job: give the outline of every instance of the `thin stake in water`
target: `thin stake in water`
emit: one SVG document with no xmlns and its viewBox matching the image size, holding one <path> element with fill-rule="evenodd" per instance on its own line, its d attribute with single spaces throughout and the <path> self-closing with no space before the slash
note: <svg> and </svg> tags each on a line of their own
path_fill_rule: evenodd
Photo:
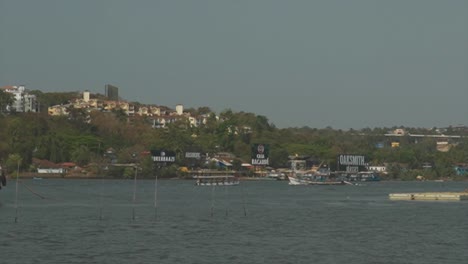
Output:
<svg viewBox="0 0 468 264">
<path fill-rule="evenodd" d="M 228 217 L 229 209 L 229 201 L 227 185 L 224 186 L 225 190 L 225 194 L 226 206 L 225 216 Z"/>
<path fill-rule="evenodd" d="M 16 184 L 15 201 L 15 223 L 17 223 L 18 219 L 18 192 L 19 176 L 19 168 L 20 162 L 18 159 L 17 168 Z"/>
<path fill-rule="evenodd" d="M 135 166 L 134 182 L 133 195 L 133 201 L 132 216 L 132 220 L 135 221 L 135 207 L 136 199 L 137 179 L 137 174 L 138 168 L 139 167 Z"/>
<path fill-rule="evenodd" d="M 241 185 L 242 201 L 243 206 L 244 216 L 247 216 L 247 213 L 245 203 L 244 190 L 242 185 Z"/>
<path fill-rule="evenodd" d="M 211 203 L 211 217 L 213 217 L 214 213 L 214 196 L 215 186 L 213 183 L 212 188 Z"/>
<path fill-rule="evenodd" d="M 158 181 L 157 172 L 155 175 L 155 180 L 154 197 L 154 219 L 156 222 L 157 218 L 157 193 Z"/>
<path fill-rule="evenodd" d="M 99 199 L 99 220 L 101 221 L 103 218 L 103 203 L 102 199 L 103 193 L 103 175 L 101 178 L 100 190 Z"/>
</svg>

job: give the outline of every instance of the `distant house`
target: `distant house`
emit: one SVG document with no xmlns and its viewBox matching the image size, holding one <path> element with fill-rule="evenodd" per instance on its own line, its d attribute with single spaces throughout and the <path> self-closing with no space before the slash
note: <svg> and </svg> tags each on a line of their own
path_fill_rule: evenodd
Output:
<svg viewBox="0 0 468 264">
<path fill-rule="evenodd" d="M 66 171 L 67 171 L 65 167 L 50 161 L 46 160 L 42 160 L 34 158 L 33 160 L 33 164 L 37 167 L 37 173 L 42 174 L 59 174 L 66 173 Z"/>
<path fill-rule="evenodd" d="M 406 133 L 407 132 L 403 129 L 399 128 L 397 130 L 396 128 L 393 132 L 393 134 L 398 135 L 405 135 Z"/>
<path fill-rule="evenodd" d="M 37 173 L 42 174 L 61 174 L 66 172 L 66 169 L 62 168 L 38 168 L 37 171 Z"/>
<path fill-rule="evenodd" d="M 69 105 L 58 105 L 54 106 L 48 107 L 48 115 L 53 116 L 57 116 L 68 115 L 68 109 Z"/>
<path fill-rule="evenodd" d="M 387 169 L 386 166 L 369 166 L 368 169 L 369 171 L 380 172 L 385 173 Z"/>
</svg>

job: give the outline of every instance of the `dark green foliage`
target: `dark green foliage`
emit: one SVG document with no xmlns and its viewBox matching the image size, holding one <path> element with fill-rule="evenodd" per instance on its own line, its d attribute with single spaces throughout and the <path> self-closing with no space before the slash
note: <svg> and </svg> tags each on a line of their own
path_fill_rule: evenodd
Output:
<svg viewBox="0 0 468 264">
<path fill-rule="evenodd" d="M 0 89 L 0 114 L 6 112 L 7 106 L 12 104 L 14 101 L 14 99 L 13 94 L 5 92 L 4 91 Z"/>
<path fill-rule="evenodd" d="M 383 135 L 393 128 L 380 128 L 343 131 L 330 128 L 320 129 L 307 127 L 278 129 L 264 116 L 243 112 L 234 112 L 229 109 L 220 113 L 219 118 L 207 107 L 187 110 L 194 115 L 209 114 L 206 125 L 198 127 L 191 127 L 187 120 L 182 118 L 164 128 L 154 130 L 148 118 L 126 116 L 123 111 L 105 112 L 89 112 L 71 108 L 69 117 L 51 117 L 44 113 L 18 113 L 14 115 L 0 115 L 0 163 L 14 165 L 13 159 L 8 157 L 13 154 L 22 159 L 20 166 L 24 169 L 30 168 L 33 157 L 57 162 L 73 161 L 81 166 L 89 166 L 94 163 L 96 173 L 110 177 L 130 177 L 134 171 L 122 167 L 106 166 L 113 161 L 120 163 L 138 163 L 140 168 L 138 172 L 141 177 L 152 178 L 157 173 L 159 177 L 184 176 L 177 168 L 181 166 L 194 167 L 183 158 L 185 151 L 196 146 L 201 153 L 211 155 L 217 152 L 232 152 L 237 158 L 232 162 L 236 169 L 240 169 L 241 162 L 250 162 L 252 143 L 270 144 L 270 166 L 275 168 L 286 167 L 289 155 L 307 156 L 335 167 L 337 154 L 358 154 L 367 156 L 367 161 L 374 165 L 388 164 L 389 178 L 413 179 L 422 173 L 427 178 L 454 177 L 453 163 L 468 163 L 468 145 L 467 138 L 458 140 L 457 145 L 447 152 L 437 152 L 436 147 L 436 140 L 432 138 L 420 139 L 416 143 L 414 138 L 406 136 L 398 138 L 400 148 L 391 148 L 390 144 L 392 140 Z M 163 168 L 156 168 L 149 156 L 141 154 L 151 149 L 166 149 L 175 151 L 178 155 L 176 164 Z M 38 97 L 44 110 L 46 106 L 64 103 L 81 95 L 77 93 L 45 93 L 33 91 Z M 405 128 L 413 133 L 428 133 L 427 129 Z M 111 147 L 115 152 L 113 158 L 104 155 Z M 423 170 L 422 166 L 427 163 L 434 164 L 430 170 Z M 0 105 L 8 101 L 4 94 L 0 94 Z M 376 148 L 376 143 L 383 143 L 385 148 Z M 196 166 L 204 165 L 197 162 Z M 135 159 L 134 153 L 138 154 Z"/>
</svg>

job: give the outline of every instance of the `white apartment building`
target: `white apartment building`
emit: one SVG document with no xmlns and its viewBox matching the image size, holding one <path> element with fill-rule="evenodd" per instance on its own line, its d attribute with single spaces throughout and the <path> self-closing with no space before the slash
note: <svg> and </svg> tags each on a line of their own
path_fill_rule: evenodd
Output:
<svg viewBox="0 0 468 264">
<path fill-rule="evenodd" d="M 19 85 L 21 86 L 11 86 L 3 87 L 4 92 L 10 93 L 13 94 L 14 100 L 13 104 L 6 107 L 8 111 L 25 112 L 37 112 L 37 99 L 35 95 L 29 94 L 26 91 L 25 86 Z"/>
</svg>

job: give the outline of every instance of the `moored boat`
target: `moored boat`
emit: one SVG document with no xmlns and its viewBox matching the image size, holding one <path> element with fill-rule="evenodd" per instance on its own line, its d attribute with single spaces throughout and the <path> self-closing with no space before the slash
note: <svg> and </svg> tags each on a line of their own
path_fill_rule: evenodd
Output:
<svg viewBox="0 0 468 264">
<path fill-rule="evenodd" d="M 197 180 L 195 184 L 199 186 L 228 186 L 237 185 L 240 183 L 239 178 L 231 175 L 211 175 L 209 176 L 193 176 L 193 178 Z"/>
<path fill-rule="evenodd" d="M 281 172 L 271 172 L 267 174 L 265 178 L 267 179 L 276 180 L 286 180 L 287 178 L 286 174 Z"/>
<path fill-rule="evenodd" d="M 337 175 L 331 173 L 329 165 L 323 165 L 323 162 L 318 165 L 319 166 L 314 166 L 310 169 L 305 169 L 306 165 L 305 161 L 300 159 L 290 160 L 291 164 L 291 171 L 287 174 L 289 181 L 289 185 L 339 185 L 352 184 L 342 179 L 335 176 Z"/>
<path fill-rule="evenodd" d="M 350 184 L 349 182 L 335 178 L 330 174 L 326 174 L 315 172 L 306 172 L 294 171 L 288 175 L 289 183 L 289 185 L 341 185 Z"/>
<path fill-rule="evenodd" d="M 373 182 L 380 181 L 380 176 L 378 172 L 371 171 L 367 171 L 353 172 L 354 173 L 347 172 L 338 171 L 331 173 L 334 174 L 336 178 L 339 178 L 345 181 L 352 182 Z"/>
</svg>

